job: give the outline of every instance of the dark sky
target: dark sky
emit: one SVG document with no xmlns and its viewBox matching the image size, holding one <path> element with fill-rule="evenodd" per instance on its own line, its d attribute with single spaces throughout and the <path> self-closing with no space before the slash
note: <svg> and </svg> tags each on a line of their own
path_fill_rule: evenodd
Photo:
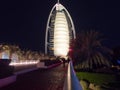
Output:
<svg viewBox="0 0 120 90">
<path fill-rule="evenodd" d="M 49 14 L 51 9 L 55 4 L 58 1 L 56 0 L 1 0 L 0 3 L 0 43 L 7 43 L 19 45 L 20 47 L 33 50 L 44 51 L 44 47 L 45 33 L 46 25 L 48 17 Z M 103 34 L 106 39 L 105 44 L 109 47 L 114 47 L 120 45 L 120 4 L 119 0 L 60 0 L 61 4 L 63 4 L 68 10 L 71 15 L 75 25 L 76 31 L 78 33 L 81 31 L 86 30 L 90 30 L 92 29 L 98 31 Z"/>
</svg>

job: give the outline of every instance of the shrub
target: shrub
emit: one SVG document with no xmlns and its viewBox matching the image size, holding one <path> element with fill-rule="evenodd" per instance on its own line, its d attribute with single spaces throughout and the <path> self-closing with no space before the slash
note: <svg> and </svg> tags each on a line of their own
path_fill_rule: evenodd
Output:
<svg viewBox="0 0 120 90">
<path fill-rule="evenodd" d="M 95 88 L 95 90 L 109 90 L 107 89 L 106 89 L 103 87 L 99 85 L 96 85 Z"/>
<path fill-rule="evenodd" d="M 83 89 L 83 90 L 87 90 L 89 86 L 90 83 L 86 80 L 82 79 L 84 80 L 80 80 L 80 83 Z"/>
<path fill-rule="evenodd" d="M 45 66 L 48 66 L 54 64 L 62 62 L 58 60 L 51 60 L 47 59 L 49 60 L 42 60 L 40 61 L 45 63 Z"/>
<path fill-rule="evenodd" d="M 14 67 L 13 66 L 9 66 L 9 64 L 11 60 L 9 59 L 0 59 L 0 78 L 1 78 L 7 77 L 13 74 Z"/>
</svg>

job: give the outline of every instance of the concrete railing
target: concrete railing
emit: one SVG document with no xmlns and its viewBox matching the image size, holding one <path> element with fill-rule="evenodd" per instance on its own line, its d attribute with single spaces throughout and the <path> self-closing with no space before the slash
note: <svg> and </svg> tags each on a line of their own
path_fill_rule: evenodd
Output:
<svg viewBox="0 0 120 90">
<path fill-rule="evenodd" d="M 81 85 L 80 84 L 80 83 L 77 77 L 73 67 L 72 61 L 70 61 L 68 65 L 68 70 L 66 79 L 64 85 L 63 90 L 83 90 Z"/>
</svg>

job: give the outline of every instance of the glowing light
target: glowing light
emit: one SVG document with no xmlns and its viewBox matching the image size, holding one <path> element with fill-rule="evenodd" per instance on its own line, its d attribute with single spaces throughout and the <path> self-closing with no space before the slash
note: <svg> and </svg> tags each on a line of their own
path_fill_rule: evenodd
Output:
<svg viewBox="0 0 120 90">
<path fill-rule="evenodd" d="M 9 52 L 7 50 L 6 52 L 2 52 L 2 59 L 9 59 Z"/>
<path fill-rule="evenodd" d="M 65 7 L 61 4 L 60 3 L 56 3 L 51 10 L 48 18 L 46 29 L 45 44 L 45 53 L 51 55 L 57 56 L 66 57 L 66 56 L 68 53 L 69 49 L 69 45 L 72 39 L 75 39 L 76 35 L 75 34 L 75 28 L 71 17 L 69 13 Z"/>
<path fill-rule="evenodd" d="M 68 25 L 65 14 L 63 13 L 65 12 L 59 12 L 59 10 L 56 14 L 55 24 L 54 35 L 54 55 L 57 56 L 66 56 L 68 54 L 69 48 L 69 32 Z"/>
</svg>

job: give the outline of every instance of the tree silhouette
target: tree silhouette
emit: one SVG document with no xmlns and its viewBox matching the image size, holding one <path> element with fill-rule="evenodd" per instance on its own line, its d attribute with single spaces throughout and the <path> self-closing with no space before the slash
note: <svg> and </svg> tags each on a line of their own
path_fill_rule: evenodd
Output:
<svg viewBox="0 0 120 90">
<path fill-rule="evenodd" d="M 93 70 L 91 69 L 96 68 L 104 66 L 110 67 L 111 65 L 110 61 L 112 52 L 111 50 L 103 46 L 102 45 L 101 41 L 104 39 L 101 38 L 101 34 L 99 32 L 93 31 L 88 31 L 86 32 L 81 32 L 71 44 L 71 47 L 73 51 L 72 54 L 73 52 L 73 60 L 75 60 L 75 63 L 76 67 L 81 68 L 79 69 L 84 69 Z"/>
</svg>

